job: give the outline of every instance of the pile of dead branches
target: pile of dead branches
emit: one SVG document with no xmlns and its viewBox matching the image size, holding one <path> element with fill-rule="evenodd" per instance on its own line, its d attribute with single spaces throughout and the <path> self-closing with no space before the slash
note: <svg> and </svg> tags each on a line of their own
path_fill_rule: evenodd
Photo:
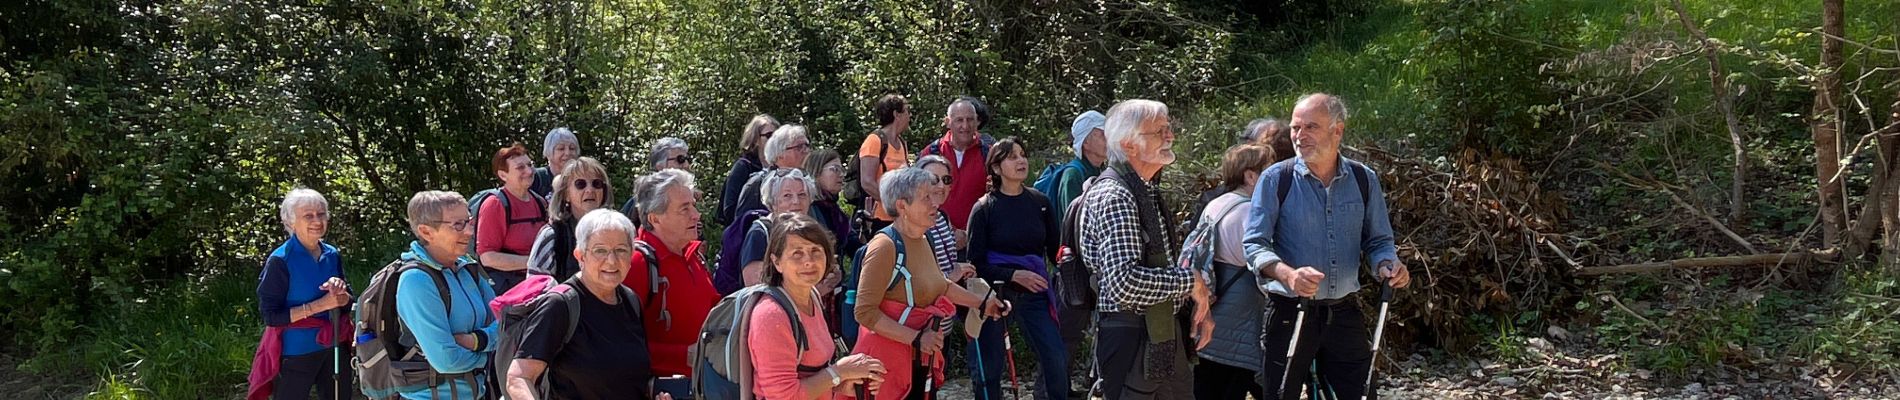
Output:
<svg viewBox="0 0 1900 400">
<path fill-rule="evenodd" d="M 1391 212 L 1399 254 L 1411 271 L 1415 286 L 1396 295 L 1386 339 L 1395 344 L 1426 342 L 1456 351 L 1473 347 L 1485 333 L 1495 333 L 1497 328 L 1470 319 L 1481 314 L 1509 324 L 1511 316 L 1533 311 L 1545 317 L 1576 302 L 1572 273 L 1581 266 L 1571 254 L 1573 240 L 1559 233 L 1558 221 L 1566 216 L 1566 206 L 1559 196 L 1542 188 L 1518 160 L 1468 149 L 1431 160 L 1398 155 L 1375 148 L 1365 148 L 1358 157 L 1378 172 Z"/>
</svg>

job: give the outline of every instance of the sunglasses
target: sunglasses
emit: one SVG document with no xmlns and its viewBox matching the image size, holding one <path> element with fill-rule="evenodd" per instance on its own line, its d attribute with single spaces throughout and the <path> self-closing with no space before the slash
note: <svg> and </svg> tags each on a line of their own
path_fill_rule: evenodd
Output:
<svg viewBox="0 0 1900 400">
<path fill-rule="evenodd" d="M 943 185 L 951 185 L 953 182 L 953 175 L 945 175 L 938 178 L 938 181 Z"/>
<path fill-rule="evenodd" d="M 675 163 L 680 164 L 686 164 L 690 163 L 690 156 L 685 154 L 668 159 L 666 159 Z"/>
<path fill-rule="evenodd" d="M 584 190 L 589 189 L 591 184 L 592 188 L 603 190 L 607 190 L 607 183 L 601 179 L 594 179 L 590 180 L 584 179 L 575 180 L 573 186 L 575 189 Z"/>
</svg>

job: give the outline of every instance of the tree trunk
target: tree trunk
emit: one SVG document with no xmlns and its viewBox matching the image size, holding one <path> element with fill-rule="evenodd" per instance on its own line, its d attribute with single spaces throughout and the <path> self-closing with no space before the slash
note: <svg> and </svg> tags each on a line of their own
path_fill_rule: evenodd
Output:
<svg viewBox="0 0 1900 400">
<path fill-rule="evenodd" d="M 1723 116 L 1731 144 L 1734 162 L 1732 173 L 1729 225 L 1737 227 L 1741 224 L 1747 204 L 1744 197 L 1747 166 L 1747 159 L 1740 121 L 1734 110 L 1733 98 L 1727 85 L 1727 74 L 1719 58 L 1720 52 L 1716 47 L 1716 43 L 1697 27 L 1680 0 L 1673 0 L 1672 3 L 1685 30 L 1702 45 L 1702 52 L 1709 64 L 1709 76 L 1716 105 Z"/>
<path fill-rule="evenodd" d="M 1839 93 L 1838 70 L 1842 64 L 1843 44 L 1838 38 L 1844 37 L 1842 0 L 1822 0 L 1823 9 L 1821 65 L 1814 84 L 1815 96 L 1809 120 L 1815 149 L 1819 204 L 1825 245 L 1832 247 L 1841 245 L 1841 233 L 1847 225 L 1844 204 L 1844 178 L 1841 174 L 1838 108 L 1835 101 Z M 1877 210 L 1882 208 L 1875 206 L 1867 209 Z M 1893 155 L 1882 154 L 1882 159 Z M 1872 224 L 1871 219 L 1863 224 Z M 1865 237 L 1854 240 L 1871 239 Z"/>
</svg>

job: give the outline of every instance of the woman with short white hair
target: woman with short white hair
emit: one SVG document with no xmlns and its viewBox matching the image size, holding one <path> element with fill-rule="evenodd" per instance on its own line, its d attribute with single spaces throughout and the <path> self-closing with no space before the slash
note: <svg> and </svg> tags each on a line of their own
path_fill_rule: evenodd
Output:
<svg viewBox="0 0 1900 400">
<path fill-rule="evenodd" d="M 780 127 L 766 143 L 763 152 L 763 159 L 769 162 L 765 170 L 749 178 L 741 194 L 739 205 L 732 218 L 736 222 L 749 211 L 766 209 L 759 190 L 765 173 L 782 169 L 802 169 L 805 160 L 812 152 L 805 125 L 789 124 Z"/>
<path fill-rule="evenodd" d="M 518 354 L 508 369 L 506 388 L 509 398 L 518 400 L 559 399 L 652 398 L 650 356 L 636 295 L 622 284 L 632 268 L 636 230 L 632 222 L 616 211 L 600 209 L 587 213 L 575 226 L 576 245 L 568 250 L 581 263 L 580 272 L 563 280 L 570 289 L 557 295 L 577 297 L 571 309 L 568 301 L 545 301 L 528 317 Z M 541 380 L 547 380 L 547 392 L 539 392 Z M 661 393 L 659 399 L 671 399 L 667 394 Z M 570 323 L 571 318 L 578 318 L 578 323 Z"/>
<path fill-rule="evenodd" d="M 577 137 L 569 128 L 559 127 L 549 131 L 544 138 L 543 147 L 543 155 L 548 161 L 548 165 L 534 169 L 534 181 L 530 187 L 530 192 L 544 198 L 550 197 L 553 191 L 552 181 L 555 175 L 564 169 L 567 163 L 580 157 L 580 145 Z"/>
<path fill-rule="evenodd" d="M 791 168 L 784 168 L 765 173 L 763 181 L 761 197 L 771 199 L 771 204 L 767 207 L 768 214 L 788 213 L 807 214 L 814 194 L 817 190 L 815 183 L 799 169 Z M 759 218 L 749 227 L 739 253 L 744 285 L 749 286 L 762 283 L 761 273 L 767 248 L 769 226 L 767 218 Z"/>
<path fill-rule="evenodd" d="M 273 399 L 309 399 L 314 387 L 318 398 L 330 398 L 354 392 L 351 368 L 335 368 L 348 363 L 344 355 L 351 352 L 340 351 L 339 329 L 348 329 L 336 323 L 349 320 L 338 312 L 350 306 L 351 297 L 336 248 L 323 242 L 330 219 L 327 200 L 315 190 L 299 188 L 289 192 L 281 203 L 279 217 L 290 237 L 267 256 L 256 288 L 259 314 L 267 325 L 253 362 L 251 398 L 269 394 Z"/>
</svg>

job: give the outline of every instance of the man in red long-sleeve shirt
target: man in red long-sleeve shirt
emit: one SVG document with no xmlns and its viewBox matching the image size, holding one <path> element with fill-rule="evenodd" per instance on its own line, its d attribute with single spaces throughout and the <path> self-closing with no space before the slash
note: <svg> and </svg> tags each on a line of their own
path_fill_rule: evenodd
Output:
<svg viewBox="0 0 1900 400">
<path fill-rule="evenodd" d="M 694 370 L 689 364 L 687 351 L 696 340 L 707 315 L 720 298 L 712 283 L 710 274 L 700 255 L 700 214 L 696 207 L 697 194 L 692 173 L 674 169 L 667 169 L 639 179 L 635 186 L 635 198 L 643 215 L 643 224 L 636 239 L 653 247 L 660 281 L 659 293 L 653 295 L 648 270 L 651 261 L 636 253 L 624 284 L 641 296 L 642 317 L 651 356 L 651 366 L 655 376 L 692 375 Z"/>
</svg>

